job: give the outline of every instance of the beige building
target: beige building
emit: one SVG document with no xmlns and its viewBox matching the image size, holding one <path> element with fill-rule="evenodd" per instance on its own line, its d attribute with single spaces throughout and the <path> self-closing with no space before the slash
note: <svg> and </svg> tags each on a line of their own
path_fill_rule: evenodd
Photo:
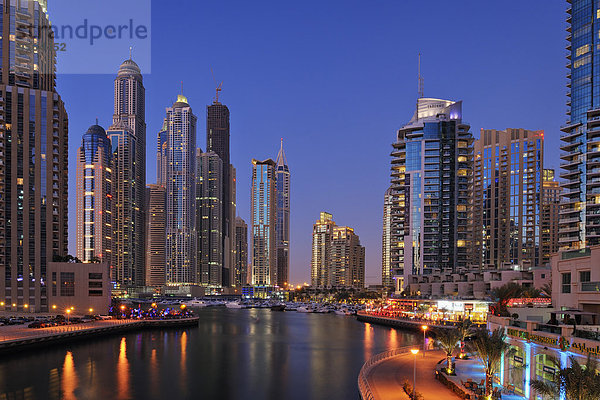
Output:
<svg viewBox="0 0 600 400">
<path fill-rule="evenodd" d="M 98 314 L 107 314 L 111 303 L 111 297 L 110 274 L 108 264 L 104 263 L 77 263 L 63 262 L 57 263 L 53 262 L 48 264 L 48 293 L 49 311 L 58 313 L 65 314 L 67 309 L 72 309 L 71 313 L 75 315 Z"/>
<path fill-rule="evenodd" d="M 577 309 L 584 312 L 588 312 L 600 314 L 600 245 L 577 250 L 563 251 L 552 256 L 552 273 L 554 277 L 552 284 L 552 295 L 554 308 L 559 309 Z"/>
<path fill-rule="evenodd" d="M 542 222 L 541 231 L 541 261 L 544 265 L 550 263 L 552 255 L 559 251 L 559 226 L 560 198 L 562 190 L 555 178 L 555 171 L 552 169 L 544 169 L 543 174 L 542 209 L 542 214 L 541 218 Z"/>
</svg>

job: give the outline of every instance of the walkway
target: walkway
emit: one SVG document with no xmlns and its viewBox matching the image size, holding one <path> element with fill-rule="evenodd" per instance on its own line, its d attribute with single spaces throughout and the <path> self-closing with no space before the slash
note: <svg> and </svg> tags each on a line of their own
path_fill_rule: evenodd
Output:
<svg viewBox="0 0 600 400">
<path fill-rule="evenodd" d="M 483 366 L 474 358 L 466 360 L 457 359 L 455 365 L 455 370 L 456 376 L 449 378 L 460 384 L 461 380 L 465 382 L 470 378 L 475 382 L 479 383 L 480 381 L 485 379 L 485 372 Z M 524 400 L 524 397 L 517 395 L 513 395 L 502 393 L 502 400 Z M 500 385 L 494 383 L 494 387 L 499 387 Z"/>
<path fill-rule="evenodd" d="M 370 372 L 367 378 L 376 400 L 405 400 L 409 398 L 404 392 L 402 386 L 405 380 L 408 380 L 411 386 L 413 385 L 413 372 L 415 356 L 410 353 L 399 355 L 377 364 Z M 422 352 L 417 353 L 417 369 L 416 390 L 423 395 L 424 400 L 432 400 L 452 398 L 459 398 L 436 379 L 434 375 L 435 367 L 440 360 L 444 358 L 444 354 L 440 350 L 427 351 L 425 358 Z"/>
</svg>

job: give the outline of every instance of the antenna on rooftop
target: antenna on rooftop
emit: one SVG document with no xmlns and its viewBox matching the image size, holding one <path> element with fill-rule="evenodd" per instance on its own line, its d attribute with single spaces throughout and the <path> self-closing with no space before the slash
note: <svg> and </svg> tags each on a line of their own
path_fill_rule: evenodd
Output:
<svg viewBox="0 0 600 400">
<path fill-rule="evenodd" d="M 130 58 L 128 59 L 132 60 L 132 51 L 133 47 L 131 45 L 129 48 L 130 54 Z"/>
<path fill-rule="evenodd" d="M 421 74 L 421 53 L 419 53 L 418 56 L 418 98 L 423 98 L 424 96 L 424 80 Z"/>
</svg>

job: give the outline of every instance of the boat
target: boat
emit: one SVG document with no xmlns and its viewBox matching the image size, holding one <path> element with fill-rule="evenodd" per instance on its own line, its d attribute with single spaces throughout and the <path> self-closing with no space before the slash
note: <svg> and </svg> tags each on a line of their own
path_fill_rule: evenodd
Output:
<svg viewBox="0 0 600 400">
<path fill-rule="evenodd" d="M 302 306 L 297 308 L 297 312 L 302 313 L 308 313 L 313 311 L 311 310 L 310 310 L 306 307 Z"/>
<path fill-rule="evenodd" d="M 206 307 L 207 305 L 204 301 L 195 299 L 181 303 L 184 305 L 189 308 L 199 308 Z"/>
<path fill-rule="evenodd" d="M 286 305 L 284 304 L 278 304 L 280 305 L 275 305 L 271 306 L 271 311 L 284 311 L 286 309 Z"/>
<path fill-rule="evenodd" d="M 231 309 L 240 309 L 244 307 L 240 304 L 236 302 L 226 302 L 225 304 L 226 308 Z"/>
</svg>

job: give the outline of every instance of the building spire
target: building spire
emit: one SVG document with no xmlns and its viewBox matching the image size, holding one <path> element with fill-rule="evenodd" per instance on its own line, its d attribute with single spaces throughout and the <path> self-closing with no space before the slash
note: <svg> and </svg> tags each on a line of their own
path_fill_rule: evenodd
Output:
<svg viewBox="0 0 600 400">
<path fill-rule="evenodd" d="M 280 148 L 279 152 L 277 156 L 276 163 L 277 167 L 283 166 L 287 166 L 287 160 L 283 147 L 283 138 L 281 138 L 280 147 Z"/>
<path fill-rule="evenodd" d="M 418 56 L 418 98 L 423 98 L 424 96 L 424 80 L 421 74 L 421 53 L 419 53 Z"/>
<path fill-rule="evenodd" d="M 129 56 L 129 60 L 132 60 L 132 52 L 133 48 L 131 45 L 129 48 L 129 54 L 130 52 Z"/>
</svg>

